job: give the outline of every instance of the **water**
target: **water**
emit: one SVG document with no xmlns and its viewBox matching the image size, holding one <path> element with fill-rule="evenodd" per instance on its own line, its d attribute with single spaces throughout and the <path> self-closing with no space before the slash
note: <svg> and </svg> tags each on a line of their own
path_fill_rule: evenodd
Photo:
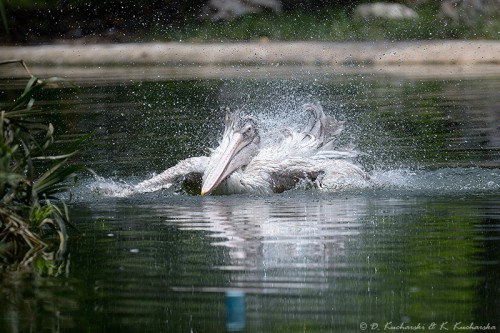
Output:
<svg viewBox="0 0 500 333">
<path fill-rule="evenodd" d="M 338 332 L 382 331 L 421 330 L 500 331 L 500 136 L 499 132 L 500 76 L 444 78 L 374 74 L 341 74 L 292 72 L 280 76 L 248 75 L 198 79 L 145 77 L 138 80 L 113 79 L 81 81 L 82 91 L 46 91 L 41 108 L 61 111 L 51 118 L 65 136 L 91 131 L 96 134 L 79 156 L 96 174 L 83 174 L 69 204 L 77 231 L 72 231 L 65 258 L 49 262 L 55 267 L 50 275 L 20 271 L 0 274 L 0 332 L 222 332 L 228 330 L 225 293 L 233 291 L 244 292 L 246 332 Z M 366 153 L 359 161 L 375 180 L 372 187 L 336 193 L 299 189 L 275 195 L 190 196 L 171 190 L 122 198 L 103 196 L 94 189 L 136 183 L 188 156 L 200 155 L 216 144 L 222 127 L 219 106 L 243 106 L 257 115 L 267 129 L 294 125 L 303 120 L 299 105 L 312 100 L 320 100 L 325 110 L 348 123 L 341 140 Z M 16 80 L 5 96 L 15 96 L 19 85 Z"/>
</svg>

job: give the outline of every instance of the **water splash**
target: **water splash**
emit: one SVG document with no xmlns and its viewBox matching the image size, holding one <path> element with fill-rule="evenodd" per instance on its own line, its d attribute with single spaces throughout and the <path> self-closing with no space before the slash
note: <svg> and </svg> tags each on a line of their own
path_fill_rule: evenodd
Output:
<svg viewBox="0 0 500 333">
<path fill-rule="evenodd" d="M 122 181 L 118 181 L 111 179 L 107 179 L 101 176 L 95 175 L 94 180 L 90 182 L 85 186 L 90 193 L 93 193 L 98 196 L 105 197 L 126 197 L 130 196 L 134 194 L 133 186 L 128 182 Z"/>
<path fill-rule="evenodd" d="M 468 168 L 443 168 L 431 170 L 425 169 L 413 169 L 386 165 L 381 169 L 375 169 L 371 173 L 369 182 L 356 180 L 351 181 L 347 178 L 348 186 L 343 186 L 349 190 L 378 190 L 407 191 L 434 194 L 439 193 L 443 194 L 481 192 L 492 192 L 500 190 L 500 170 L 474 167 Z M 250 100 L 243 108 L 256 117 L 260 123 L 263 146 L 272 145 L 280 136 L 279 129 L 288 127 L 299 131 L 307 121 L 307 113 L 303 111 L 303 101 L 313 99 L 309 96 L 305 98 L 296 98 L 286 99 L 286 104 L 282 97 L 274 99 L 258 100 Z M 117 181 L 96 176 L 94 181 L 87 185 L 91 193 L 106 197 L 127 197 L 142 192 L 135 189 L 134 185 L 143 180 L 133 181 Z M 311 189 L 315 186 L 308 183 L 300 183 L 296 188 L 302 191 Z M 331 186 L 325 189 L 321 189 L 322 192 L 337 192 L 344 190 Z M 370 155 L 364 157 L 366 163 L 370 164 Z M 277 96 L 285 96 L 281 92 Z M 326 113 L 333 114 L 328 109 Z"/>
<path fill-rule="evenodd" d="M 368 195 L 389 191 L 394 194 L 452 195 L 457 195 L 493 193 L 500 191 L 500 170 L 481 168 L 444 168 L 433 170 L 416 170 L 400 168 L 389 170 L 375 170 L 370 174 L 371 178 L 369 182 L 352 182 L 342 190 L 333 188 L 320 190 L 321 192 L 335 194 L 355 191 L 359 194 L 364 193 Z M 146 193 L 140 193 L 134 190 L 134 185 L 142 180 L 136 177 L 120 180 L 96 176 L 92 179 L 88 179 L 78 191 L 78 197 L 87 198 L 119 198 L 132 197 L 134 201 L 143 198 L 151 198 L 152 195 L 166 197 L 179 194 L 175 189 L 163 190 L 158 194 Z M 307 193 L 315 186 L 309 182 L 301 182 L 296 186 L 295 191 Z"/>
<path fill-rule="evenodd" d="M 387 189 L 420 192 L 432 194 L 440 193 L 445 194 L 481 192 L 489 192 L 493 193 L 500 190 L 500 169 L 472 168 L 444 168 L 433 170 L 413 170 L 409 169 L 375 170 L 372 174 L 373 187 L 377 189 Z"/>
<path fill-rule="evenodd" d="M 302 105 L 307 102 L 313 102 L 319 99 L 328 102 L 323 106 L 329 115 L 335 115 L 342 119 L 348 114 L 347 129 L 339 140 L 348 143 L 357 141 L 364 134 L 367 155 L 361 157 L 362 164 L 369 169 L 375 165 L 381 168 L 371 171 L 371 183 L 354 184 L 348 188 L 364 191 L 396 191 L 417 193 L 441 194 L 483 192 L 493 193 L 500 190 L 500 170 L 476 167 L 466 168 L 414 169 L 407 165 L 415 166 L 415 159 L 406 162 L 400 154 L 404 153 L 408 159 L 408 153 L 401 148 L 387 149 L 384 142 L 373 141 L 373 136 L 384 134 L 385 130 L 375 128 L 372 122 L 364 122 L 358 119 L 349 105 L 342 105 L 347 102 L 341 98 L 339 104 L 335 104 L 338 99 L 328 86 L 316 85 L 310 81 L 306 87 L 291 80 L 280 80 L 263 82 L 230 80 L 219 88 L 217 103 L 222 106 L 238 107 L 257 118 L 260 124 L 263 146 L 274 143 L 280 137 L 279 130 L 286 127 L 299 131 L 307 121 L 307 113 L 303 111 Z M 87 185 L 91 193 L 106 197 L 125 197 L 133 194 L 133 185 L 147 178 L 146 174 L 142 179 L 122 181 L 97 177 Z M 308 183 L 301 183 L 296 187 L 300 191 L 309 191 L 312 186 Z M 372 152 L 373 145 L 385 149 L 382 157 L 376 156 L 380 151 Z M 384 118 L 380 121 L 387 122 L 393 118 Z M 220 132 L 214 132 L 214 136 L 220 136 Z M 347 82 L 346 87 L 351 86 Z M 211 142 L 216 143 L 215 139 Z"/>
<path fill-rule="evenodd" d="M 321 102 L 326 112 L 330 115 L 335 115 L 340 108 L 340 104 L 335 106 L 336 98 L 331 90 L 314 80 L 305 81 L 301 80 L 285 79 L 262 82 L 258 81 L 248 81 L 230 80 L 220 89 L 218 100 L 219 105 L 229 106 L 233 108 L 239 108 L 257 118 L 261 129 L 261 138 L 264 145 L 275 141 L 279 134 L 279 130 L 283 128 L 290 128 L 297 131 L 302 129 L 308 120 L 308 114 L 304 112 L 303 105 L 309 103 Z"/>
</svg>

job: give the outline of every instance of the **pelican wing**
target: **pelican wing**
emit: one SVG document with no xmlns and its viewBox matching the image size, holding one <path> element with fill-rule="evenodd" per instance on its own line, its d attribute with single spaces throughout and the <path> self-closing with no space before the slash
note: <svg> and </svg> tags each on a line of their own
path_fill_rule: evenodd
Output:
<svg viewBox="0 0 500 333">
<path fill-rule="evenodd" d="M 306 159 L 291 159 L 283 161 L 280 165 L 281 166 L 273 175 L 273 185 L 275 192 L 281 192 L 296 187 L 301 183 L 307 186 L 311 186 L 323 190 L 336 190 L 354 187 L 358 188 L 369 184 L 369 177 L 360 167 L 353 163 L 348 159 L 340 159 L 318 158 L 313 157 Z"/>
<path fill-rule="evenodd" d="M 197 157 L 192 157 L 180 161 L 175 165 L 171 167 L 159 174 L 138 184 L 134 188 L 135 192 L 143 193 L 157 191 L 157 190 L 170 188 L 171 186 L 184 180 L 191 181 L 196 186 L 201 185 L 201 178 L 209 161 L 209 157 L 205 156 L 201 156 Z"/>
<path fill-rule="evenodd" d="M 310 113 L 310 116 L 307 125 L 303 128 L 302 133 L 306 135 L 309 135 L 315 138 L 318 144 L 318 148 L 322 146 L 327 144 L 336 138 L 342 131 L 344 122 L 338 121 L 333 117 L 325 115 L 322 106 L 318 103 L 308 103 L 303 106 L 305 111 Z"/>
</svg>

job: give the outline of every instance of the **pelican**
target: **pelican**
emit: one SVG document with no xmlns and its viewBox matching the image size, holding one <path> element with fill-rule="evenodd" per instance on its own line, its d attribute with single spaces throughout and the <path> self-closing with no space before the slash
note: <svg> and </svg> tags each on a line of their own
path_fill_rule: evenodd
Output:
<svg viewBox="0 0 500 333">
<path fill-rule="evenodd" d="M 324 190 L 332 191 L 368 183 L 369 177 L 353 160 L 359 154 L 351 149 L 336 149 L 336 139 L 343 129 L 343 123 L 330 116 L 325 115 L 323 109 L 319 103 L 304 104 L 304 110 L 309 113 L 309 119 L 302 131 L 284 129 L 280 141 L 262 148 L 259 125 L 255 118 L 245 114 L 240 110 L 232 111 L 226 108 L 224 133 L 218 147 L 212 150 L 209 156 L 198 156 L 185 159 L 161 173 L 136 185 L 132 191 L 144 193 L 171 187 L 175 184 L 181 184 L 188 193 L 194 189 L 200 195 L 219 194 L 254 193 L 260 194 L 279 193 L 293 188 L 302 184 Z"/>
</svg>

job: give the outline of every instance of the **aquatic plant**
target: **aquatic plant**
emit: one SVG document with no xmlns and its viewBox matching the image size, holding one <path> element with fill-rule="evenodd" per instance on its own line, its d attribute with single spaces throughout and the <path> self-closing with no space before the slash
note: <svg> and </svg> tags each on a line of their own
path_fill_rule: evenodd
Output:
<svg viewBox="0 0 500 333">
<path fill-rule="evenodd" d="M 76 181 L 75 173 L 84 169 L 82 165 L 72 165 L 69 160 L 77 152 L 80 145 L 86 137 L 79 138 L 61 148 L 61 153 L 54 146 L 57 142 L 54 126 L 40 118 L 42 111 L 34 108 L 35 96 L 43 88 L 64 82 L 61 78 L 40 79 L 30 73 L 24 61 L 20 60 L 0 62 L 0 65 L 20 63 L 30 76 L 23 93 L 9 105 L 0 109 L 0 258 L 0 265 L 23 255 L 35 253 L 41 250 L 54 250 L 61 254 L 65 251 L 67 236 L 66 226 L 69 222 L 68 208 L 57 195 L 73 186 Z"/>
</svg>

